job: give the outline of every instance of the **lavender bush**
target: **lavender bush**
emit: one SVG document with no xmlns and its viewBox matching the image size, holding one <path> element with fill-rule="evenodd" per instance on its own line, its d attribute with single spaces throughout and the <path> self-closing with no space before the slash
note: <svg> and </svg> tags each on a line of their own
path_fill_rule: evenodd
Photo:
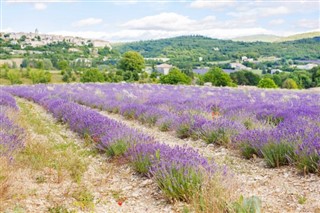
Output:
<svg viewBox="0 0 320 213">
<path fill-rule="evenodd" d="M 37 85 L 30 91 L 22 91 L 27 98 L 32 92 L 36 100 L 40 100 L 44 93 L 49 93 L 53 97 L 58 97 L 64 100 L 76 102 L 89 107 L 102 109 L 110 112 L 119 113 L 131 119 L 136 119 L 149 126 L 156 126 L 163 131 L 175 131 L 176 135 L 181 138 L 191 137 L 196 139 L 201 138 L 208 143 L 215 143 L 239 148 L 247 159 L 255 154 L 260 157 L 265 157 L 268 163 L 272 158 L 276 166 L 291 163 L 296 165 L 303 170 L 315 172 L 319 172 L 319 146 L 320 142 L 318 134 L 320 126 L 320 94 L 309 91 L 303 91 L 246 89 L 200 87 L 162 85 L 114 84 L 74 84 L 72 85 L 61 85 L 51 86 Z M 315 138 L 310 138 L 309 135 L 315 135 Z M 285 160 L 280 164 L 280 158 Z M 283 146 L 278 144 L 288 144 Z"/>
<path fill-rule="evenodd" d="M 1 137 L 0 144 L 0 157 L 4 157 L 9 160 L 13 159 L 13 153 L 23 147 L 25 133 L 23 129 L 19 126 L 12 120 L 7 116 L 11 113 L 15 113 L 18 109 L 15 99 L 8 93 L 0 89 L 0 139 Z"/>
</svg>

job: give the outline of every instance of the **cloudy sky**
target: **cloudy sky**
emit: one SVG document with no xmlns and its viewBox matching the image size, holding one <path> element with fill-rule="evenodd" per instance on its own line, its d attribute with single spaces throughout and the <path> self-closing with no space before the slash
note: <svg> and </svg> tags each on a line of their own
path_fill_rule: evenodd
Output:
<svg viewBox="0 0 320 213">
<path fill-rule="evenodd" d="M 125 1 L 93 0 L 45 0 L 41 1 L 33 0 L 1 0 L 1 32 L 33 32 L 37 27 L 40 33 L 69 35 L 108 40 L 114 42 L 164 38 L 182 35 L 203 35 L 215 38 L 230 38 L 247 35 L 262 34 L 272 34 L 284 36 L 297 33 L 320 30 L 320 0 L 314 0 L 284 0 L 278 1 L 272 0 L 266 1 L 258 0 L 254 1 L 228 0 L 189 0 L 181 1 L 177 0 L 139 1 L 129 0 Z"/>
</svg>

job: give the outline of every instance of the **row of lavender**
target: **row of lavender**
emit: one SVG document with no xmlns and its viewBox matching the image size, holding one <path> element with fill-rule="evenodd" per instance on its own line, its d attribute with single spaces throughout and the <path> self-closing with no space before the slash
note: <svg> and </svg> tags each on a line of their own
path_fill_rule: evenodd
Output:
<svg viewBox="0 0 320 213">
<path fill-rule="evenodd" d="M 3 157 L 9 160 L 12 160 L 14 152 L 23 146 L 24 138 L 24 130 L 17 125 L 10 117 L 9 114 L 11 114 L 15 113 L 18 109 L 15 99 L 8 93 L 0 89 L 0 145 L 0 157 Z"/>
<path fill-rule="evenodd" d="M 320 94 L 305 91 L 253 90 L 245 90 L 226 88 L 192 87 L 180 86 L 154 85 L 116 84 L 74 84 L 76 85 L 55 86 L 50 88 L 55 95 L 67 100 L 72 100 L 84 105 L 122 114 L 128 118 L 137 119 L 144 123 L 157 126 L 162 130 L 174 130 L 179 138 L 188 137 L 201 138 L 210 143 L 216 143 L 240 148 L 244 156 L 249 158 L 255 155 L 265 158 L 269 166 L 274 167 L 293 163 L 306 172 L 319 172 L 320 162 Z"/>
<path fill-rule="evenodd" d="M 165 193 L 169 197 L 175 199 L 190 200 L 194 193 L 200 191 L 204 177 L 212 177 L 218 174 L 218 171 L 222 171 L 216 165 L 200 155 L 196 151 L 192 149 L 177 147 L 171 147 L 157 142 L 152 138 L 134 130 L 128 127 L 123 124 L 110 119 L 89 108 L 80 105 L 68 99 L 55 91 L 54 87 L 47 87 L 43 85 L 23 87 L 11 87 L 6 89 L 13 94 L 33 101 L 41 105 L 54 115 L 56 119 L 68 124 L 70 128 L 84 138 L 88 138 L 94 143 L 96 143 L 97 148 L 111 156 L 126 156 L 138 172 L 148 176 L 154 177 L 159 186 Z"/>
</svg>

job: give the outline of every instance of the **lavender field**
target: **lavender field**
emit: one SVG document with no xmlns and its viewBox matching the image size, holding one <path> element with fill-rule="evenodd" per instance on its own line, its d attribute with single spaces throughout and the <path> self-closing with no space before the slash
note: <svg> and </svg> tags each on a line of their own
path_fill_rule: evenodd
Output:
<svg viewBox="0 0 320 213">
<path fill-rule="evenodd" d="M 248 193 L 246 200 L 236 200 L 223 194 L 215 194 L 219 190 L 225 191 L 240 190 L 230 188 L 226 183 L 226 179 L 237 179 L 237 172 L 216 162 L 214 157 L 210 158 L 204 155 L 201 149 L 212 144 L 217 148 L 221 147 L 239 158 L 239 163 L 260 159 L 268 173 L 277 173 L 281 167 L 291 172 L 292 177 L 285 177 L 296 179 L 312 176 L 318 182 L 320 171 L 320 95 L 317 91 L 267 90 L 247 88 L 230 88 L 179 86 L 139 84 L 88 84 L 40 85 L 4 87 L 1 92 L 0 100 L 1 106 L 5 106 L 1 113 L 2 128 L 1 155 L 11 159 L 12 149 L 23 149 L 23 130 L 10 121 L 6 116 L 8 107 L 18 110 L 14 97 L 19 97 L 41 106 L 59 122 L 66 124 L 68 128 L 90 143 L 102 154 L 106 154 L 109 158 L 124 159 L 140 176 L 152 179 L 168 200 L 189 203 L 196 212 L 223 212 L 227 210 L 231 212 L 248 212 L 254 208 L 256 212 L 260 212 L 261 202 L 272 200 L 270 196 Z M 166 134 L 170 137 L 183 141 L 183 146 L 167 143 L 165 139 L 159 139 L 126 123 L 104 115 L 119 115 L 123 121 L 133 122 L 146 128 Z M 308 210 L 316 208 L 318 204 L 311 202 Z M 188 142 L 201 144 L 193 148 Z M 262 204 L 262 208 L 268 209 L 268 204 Z M 216 196 L 222 199 L 211 199 Z M 119 207 L 125 201 L 120 201 Z"/>
</svg>

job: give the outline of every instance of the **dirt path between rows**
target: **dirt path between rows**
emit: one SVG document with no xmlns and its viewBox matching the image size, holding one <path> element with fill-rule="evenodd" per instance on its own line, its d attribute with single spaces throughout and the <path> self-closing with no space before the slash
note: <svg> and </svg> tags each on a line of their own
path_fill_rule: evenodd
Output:
<svg viewBox="0 0 320 213">
<path fill-rule="evenodd" d="M 305 212 L 320 213 L 320 177 L 315 175 L 302 176 L 295 168 L 289 166 L 276 169 L 267 168 L 262 159 L 246 160 L 241 158 L 240 154 L 233 150 L 229 150 L 224 148 L 213 145 L 206 145 L 202 140 L 195 141 L 188 139 L 183 140 L 175 137 L 173 133 L 162 132 L 155 128 L 147 127 L 134 120 L 127 120 L 122 116 L 118 114 L 112 114 L 102 111 L 99 112 L 107 117 L 121 122 L 146 134 L 154 137 L 157 141 L 171 145 L 186 145 L 196 149 L 205 156 L 212 158 L 219 164 L 226 164 L 234 173 L 235 182 L 239 185 L 237 192 L 246 196 L 256 195 L 262 200 L 263 212 Z"/>
<path fill-rule="evenodd" d="M 70 144 L 77 147 L 75 155 L 79 153 L 88 153 L 83 155 L 83 160 L 88 162 L 86 171 L 84 172 L 80 183 L 74 181 L 66 175 L 61 180 L 57 182 L 57 171 L 52 168 L 45 167 L 36 170 L 25 165 L 15 165 L 16 170 L 13 175 L 8 200 L 1 204 L 5 211 L 3 212 L 49 212 L 83 212 L 121 212 L 125 213 L 136 212 L 178 212 L 178 207 L 168 203 L 163 197 L 156 185 L 152 180 L 137 175 L 129 165 L 110 161 L 104 154 L 91 154 L 92 148 L 84 145 L 85 141 L 80 138 L 65 125 L 56 122 L 54 118 L 39 105 L 17 97 L 18 104 L 24 106 L 26 110 L 21 110 L 21 114 L 28 111 L 28 116 L 33 116 L 38 118 L 39 123 L 34 125 L 25 126 L 28 135 L 27 143 L 39 142 L 39 144 L 47 144 L 54 143 L 53 147 L 64 147 L 63 144 Z M 35 128 L 40 125 L 43 130 L 43 134 L 39 133 Z M 84 191 L 78 200 L 75 197 L 75 193 Z M 89 207 L 83 206 L 89 203 Z"/>
</svg>

